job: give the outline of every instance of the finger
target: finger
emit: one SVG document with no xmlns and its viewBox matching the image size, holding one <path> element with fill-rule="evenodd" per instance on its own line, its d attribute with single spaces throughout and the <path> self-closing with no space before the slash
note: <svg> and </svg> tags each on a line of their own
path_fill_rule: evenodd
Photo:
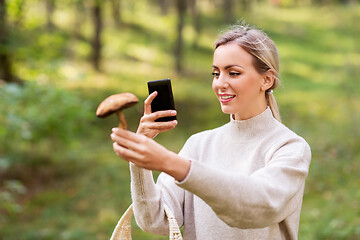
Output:
<svg viewBox="0 0 360 240">
<path fill-rule="evenodd" d="M 163 131 L 164 130 L 169 130 L 173 128 L 178 124 L 177 120 L 172 120 L 174 121 L 164 122 L 154 122 L 153 124 L 149 124 L 148 128 L 150 129 Z"/>
<path fill-rule="evenodd" d="M 139 154 L 129 149 L 125 148 L 121 146 L 116 142 L 113 143 L 113 148 L 116 155 L 127 161 L 135 161 L 141 157 Z"/>
<path fill-rule="evenodd" d="M 154 121 L 157 119 L 164 117 L 167 117 L 176 116 L 177 114 L 176 110 L 165 110 L 163 111 L 159 111 L 146 115 L 144 115 L 141 119 L 142 122 L 149 121 L 153 122 Z"/>
<path fill-rule="evenodd" d="M 112 134 L 114 134 L 120 137 L 127 139 L 136 143 L 138 143 L 143 142 L 146 138 L 145 136 L 138 134 L 134 133 L 130 131 L 119 128 L 113 128 L 112 130 Z"/>
<path fill-rule="evenodd" d="M 157 95 L 158 94 L 157 91 L 155 91 L 151 93 L 147 98 L 144 103 L 144 114 L 150 114 L 152 113 L 151 104 L 154 99 Z"/>
<path fill-rule="evenodd" d="M 111 136 L 111 139 L 119 145 L 125 148 L 131 149 L 136 151 L 138 147 L 136 143 L 132 141 L 117 135 L 113 133 L 109 136 Z"/>
</svg>

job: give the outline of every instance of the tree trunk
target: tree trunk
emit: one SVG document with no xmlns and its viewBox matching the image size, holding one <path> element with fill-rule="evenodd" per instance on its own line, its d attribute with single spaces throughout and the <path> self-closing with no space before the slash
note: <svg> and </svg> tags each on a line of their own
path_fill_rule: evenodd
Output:
<svg viewBox="0 0 360 240">
<path fill-rule="evenodd" d="M 6 4 L 5 0 L 0 0 L 0 80 L 4 80 L 6 82 L 13 82 L 15 81 L 14 77 L 12 73 L 12 67 L 11 60 L 8 48 L 8 43 L 7 22 L 7 17 Z"/>
<path fill-rule="evenodd" d="M 345 5 L 346 4 L 352 4 L 356 2 L 353 0 L 340 0 L 340 3 Z"/>
<path fill-rule="evenodd" d="M 228 24 L 232 23 L 234 19 L 234 15 L 233 11 L 234 7 L 234 3 L 233 0 L 224 0 L 224 19 L 227 24 Z"/>
<path fill-rule="evenodd" d="M 186 7 L 186 1 L 184 0 L 177 0 L 177 5 L 176 5 L 178 17 L 177 32 L 177 38 L 175 48 L 176 68 L 177 72 L 180 74 L 183 68 L 182 64 L 183 56 L 183 32 L 184 22 Z"/>
<path fill-rule="evenodd" d="M 251 10 L 251 0 L 242 0 L 242 7 L 244 11 L 247 11 Z"/>
<path fill-rule="evenodd" d="M 102 1 L 100 0 L 94 0 L 94 3 L 92 11 L 93 16 L 93 20 L 94 32 L 92 44 L 93 51 L 92 58 L 93 67 L 97 70 L 100 71 L 101 51 L 101 42 L 102 22 Z"/>
<path fill-rule="evenodd" d="M 53 31 L 55 26 L 53 22 L 53 14 L 55 10 L 55 0 L 46 0 L 46 12 L 47 24 L 47 28 L 49 31 Z"/>
<path fill-rule="evenodd" d="M 23 11 L 25 3 L 25 0 L 22 0 L 18 2 L 17 6 L 17 10 L 15 24 L 16 27 L 20 27 L 22 26 L 23 18 Z"/>
<path fill-rule="evenodd" d="M 122 23 L 121 8 L 121 0 L 111 0 L 111 4 L 113 17 L 115 25 L 118 27 L 120 27 Z"/>
<path fill-rule="evenodd" d="M 169 6 L 169 0 L 159 0 L 159 4 L 161 9 L 161 14 L 164 16 L 168 14 Z"/>
<path fill-rule="evenodd" d="M 200 17 L 199 10 L 197 4 L 197 0 L 190 0 L 190 7 L 192 15 L 193 20 L 193 24 L 195 32 L 196 33 L 195 36 L 193 44 L 193 48 L 194 46 L 196 48 L 198 45 L 198 39 L 200 35 L 201 28 Z"/>
<path fill-rule="evenodd" d="M 77 0 L 75 3 L 75 10 L 76 12 L 73 26 L 72 26 L 74 37 L 77 39 L 83 40 L 86 38 L 82 35 L 82 31 L 83 23 L 86 21 L 85 17 L 86 13 L 86 10 L 84 4 L 82 0 Z"/>
</svg>

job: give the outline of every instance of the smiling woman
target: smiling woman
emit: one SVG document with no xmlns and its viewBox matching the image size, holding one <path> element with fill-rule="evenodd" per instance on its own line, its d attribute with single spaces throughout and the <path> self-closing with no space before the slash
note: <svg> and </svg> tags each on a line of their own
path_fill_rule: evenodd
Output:
<svg viewBox="0 0 360 240">
<path fill-rule="evenodd" d="M 221 104 L 222 111 L 228 114 L 232 114 L 235 120 L 243 120 L 248 119 L 259 114 L 265 110 L 267 106 L 266 96 L 265 92 L 272 87 L 274 80 L 274 76 L 273 71 L 267 71 L 263 73 L 259 73 L 255 68 L 253 62 L 253 56 L 246 51 L 236 43 L 230 43 L 228 44 L 217 47 L 214 54 L 214 59 L 213 72 L 214 78 L 212 86 Z"/>
<path fill-rule="evenodd" d="M 212 87 L 220 102 L 222 111 L 230 116 L 229 123 L 214 129 L 198 133 L 190 137 L 179 154 L 169 151 L 151 138 L 161 132 L 168 131 L 176 127 L 178 121 L 164 122 L 154 122 L 159 117 L 172 116 L 177 113 L 171 110 L 155 112 L 151 112 L 151 103 L 157 95 L 151 94 L 144 102 L 144 112 L 136 134 L 125 130 L 114 128 L 111 136 L 115 153 L 123 159 L 130 162 L 132 198 L 134 205 L 134 213 L 137 223 L 143 230 L 158 234 L 169 234 L 168 221 L 165 215 L 165 206 L 169 207 L 179 224 L 184 226 L 184 239 L 298 239 L 299 221 L 305 182 L 311 158 L 310 148 L 306 141 L 281 123 L 272 90 L 279 85 L 279 66 L 277 49 L 273 42 L 264 32 L 248 26 L 237 25 L 226 32 L 216 41 L 212 68 L 214 77 Z M 152 170 L 162 171 L 156 184 L 153 179 Z"/>
<path fill-rule="evenodd" d="M 267 102 L 275 118 L 280 121 L 280 116 L 276 101 L 272 90 L 277 88 L 280 82 L 279 77 L 279 55 L 275 43 L 263 32 L 245 25 L 236 25 L 229 28 L 215 43 L 214 62 L 216 57 L 220 57 L 224 54 L 217 54 L 218 47 L 226 45 L 228 50 L 232 57 L 233 62 L 241 63 L 245 64 L 246 70 L 255 70 L 260 75 L 267 75 L 265 88 L 267 94 L 260 93 L 262 96 L 266 98 Z M 228 43 L 233 43 L 231 48 Z M 236 71 L 231 73 L 233 77 Z"/>
</svg>

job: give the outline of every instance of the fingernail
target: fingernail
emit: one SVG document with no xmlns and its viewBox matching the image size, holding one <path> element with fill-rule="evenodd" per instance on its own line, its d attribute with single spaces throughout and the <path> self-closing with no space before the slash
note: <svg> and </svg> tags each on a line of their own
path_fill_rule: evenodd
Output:
<svg viewBox="0 0 360 240">
<path fill-rule="evenodd" d="M 172 115 L 176 115 L 177 112 L 174 110 L 172 111 L 171 112 Z"/>
<path fill-rule="evenodd" d="M 118 128 L 112 128 L 112 132 L 115 132 L 117 129 Z"/>
</svg>

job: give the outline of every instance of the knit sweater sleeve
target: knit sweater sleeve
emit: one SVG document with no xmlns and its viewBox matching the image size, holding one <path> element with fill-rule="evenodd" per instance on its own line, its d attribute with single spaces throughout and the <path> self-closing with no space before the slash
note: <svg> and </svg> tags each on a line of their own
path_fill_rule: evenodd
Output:
<svg viewBox="0 0 360 240">
<path fill-rule="evenodd" d="M 182 226 L 183 222 L 183 212 L 184 190 L 176 185 L 173 178 L 165 173 L 161 173 L 158 178 L 157 183 L 154 182 L 152 171 L 137 167 L 135 164 L 130 163 L 131 183 L 131 193 L 133 202 L 135 219 L 138 226 L 144 231 L 156 234 L 165 235 L 169 234 L 168 221 L 164 209 L 164 202 L 171 209 L 179 225 Z"/>
<path fill-rule="evenodd" d="M 219 218 L 232 227 L 244 228 L 263 228 L 280 222 L 295 211 L 301 204 L 305 179 L 307 175 L 311 157 L 310 149 L 307 143 L 301 138 L 294 138 L 289 140 L 281 146 L 277 146 L 265 167 L 259 169 L 248 176 L 235 172 L 231 172 L 217 169 L 194 159 L 192 159 L 191 169 L 183 182 L 176 182 L 179 186 L 203 199 L 213 210 Z"/>
</svg>

